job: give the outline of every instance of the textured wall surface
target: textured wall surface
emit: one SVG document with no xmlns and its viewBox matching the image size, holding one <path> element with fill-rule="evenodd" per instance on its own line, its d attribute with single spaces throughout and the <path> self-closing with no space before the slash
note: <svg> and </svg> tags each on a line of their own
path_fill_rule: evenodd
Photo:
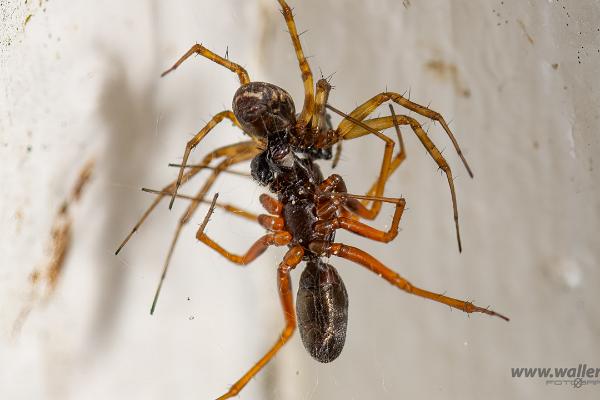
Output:
<svg viewBox="0 0 600 400">
<path fill-rule="evenodd" d="M 410 130 L 403 129 L 408 158 L 388 184 L 387 195 L 406 197 L 407 207 L 398 237 L 390 245 L 375 244 L 341 232 L 336 238 L 367 250 L 417 285 L 491 307 L 512 317 L 510 323 L 480 315 L 467 316 L 455 310 L 402 293 L 360 266 L 334 259 L 350 295 L 350 321 L 346 347 L 338 360 L 328 365 L 317 364 L 305 352 L 297 335 L 240 395 L 241 399 L 556 398 L 598 398 L 600 385 L 580 387 L 546 385 L 542 378 L 511 378 L 511 367 L 575 367 L 582 362 L 599 369 L 600 197 L 598 155 L 600 148 L 600 3 L 596 1 L 493 1 L 389 0 L 361 2 L 304 0 L 291 2 L 315 76 L 334 74 L 330 103 L 346 112 L 383 89 L 411 93 L 411 99 L 440 111 L 449 121 L 476 175 L 471 181 L 439 125 L 424 123 L 455 173 L 464 252 L 457 253 L 448 183 Z M 203 207 L 182 232 L 155 316 L 147 313 L 175 225 L 186 204 L 179 200 L 171 212 L 163 203 L 118 257 L 113 251 L 153 198 L 139 187 L 160 188 L 176 176 L 167 164 L 180 159 L 186 141 L 214 114 L 228 108 L 237 85 L 234 74 L 198 57 L 164 79 L 159 74 L 196 41 L 245 66 L 254 80 L 266 80 L 288 89 L 300 105 L 302 85 L 286 28 L 275 1 L 81 1 L 0 1 L 0 184 L 3 189 L 0 204 L 0 398 L 45 399 L 215 398 L 240 376 L 275 341 L 283 322 L 276 293 L 275 268 L 284 250 L 271 250 L 243 271 L 197 243 L 193 235 L 204 215 Z M 54 294 L 44 300 L 34 299 L 30 274 L 47 263 L 53 219 L 87 159 L 96 159 L 93 178 L 79 202 L 69 209 L 73 221 L 71 245 Z M 382 151 L 379 141 L 367 137 L 346 143 L 339 169 L 353 193 L 364 192 L 376 176 Z M 216 210 L 207 231 L 233 250 L 240 251 L 262 233 L 260 228 Z M 259 188 L 242 178 L 227 176 L 216 185 L 222 200 L 257 211 Z M 243 139 L 241 134 L 225 123 L 206 139 L 195 160 L 214 147 Z M 387 209 L 375 225 L 384 227 L 392 211 Z M 202 180 L 191 182 L 182 192 L 193 193 Z"/>
</svg>

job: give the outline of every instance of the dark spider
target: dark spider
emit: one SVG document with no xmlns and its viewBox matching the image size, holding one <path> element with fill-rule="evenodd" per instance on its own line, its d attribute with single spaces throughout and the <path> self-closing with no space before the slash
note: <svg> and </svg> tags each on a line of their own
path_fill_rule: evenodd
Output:
<svg viewBox="0 0 600 400">
<path fill-rule="evenodd" d="M 203 224 L 197 232 L 196 238 L 236 264 L 247 265 L 271 246 L 285 246 L 289 248 L 278 268 L 278 288 L 286 325 L 273 347 L 219 399 L 234 397 L 290 338 L 296 327 L 296 315 L 302 340 L 308 352 L 320 362 L 330 362 L 340 354 L 344 344 L 347 326 L 348 296 L 341 278 L 335 268 L 322 259 L 334 256 L 347 259 L 367 268 L 406 292 L 438 302 L 468 313 L 479 312 L 509 320 L 504 316 L 486 308 L 417 287 L 362 250 L 334 241 L 335 231 L 340 228 L 380 242 L 389 242 L 396 237 L 405 202 L 403 198 L 383 198 L 386 181 L 406 157 L 399 126 L 408 125 L 420 140 L 439 167 L 446 174 L 451 192 L 458 245 L 461 249 L 455 193 L 451 170 L 444 158 L 417 121 L 406 115 L 396 115 L 390 104 L 391 116 L 367 119 L 382 103 L 390 100 L 411 111 L 439 122 L 451 140 L 469 173 L 473 176 L 452 133 L 441 115 L 394 92 L 383 92 L 370 99 L 348 114 L 339 111 L 327 103 L 331 85 L 323 78 L 314 85 L 311 70 L 303 53 L 291 10 L 284 0 L 278 0 L 291 37 L 302 74 L 305 94 L 302 111 L 297 115 L 291 96 L 283 89 L 269 83 L 251 81 L 245 69 L 197 44 L 178 60 L 163 76 L 175 69 L 193 54 L 199 54 L 237 73 L 241 84 L 233 99 L 233 110 L 219 113 L 187 143 L 177 180 L 160 191 L 145 190 L 159 194 L 116 252 L 121 249 L 164 196 L 171 196 L 170 208 L 176 197 L 187 198 L 192 202 L 180 220 L 167 257 L 152 307 L 153 312 L 174 246 L 182 228 L 190 219 L 220 174 L 233 165 L 251 160 L 251 176 L 277 195 L 277 199 L 263 193 L 259 200 L 269 214 L 256 215 L 230 205 L 213 202 L 210 208 L 218 207 L 259 223 L 269 232 L 260 238 L 242 255 L 233 254 L 216 243 L 205 233 Z M 316 160 L 331 158 L 333 145 L 372 133 L 386 143 L 379 176 L 365 196 L 347 193 L 345 181 L 336 173 L 324 179 Z M 251 140 L 222 147 L 210 152 L 199 165 L 186 165 L 191 151 L 222 119 L 228 119 L 247 134 Z M 213 170 L 196 196 L 177 195 L 178 187 L 207 167 Z M 388 231 L 379 230 L 364 223 L 359 219 L 373 220 L 379 213 L 383 202 L 394 203 L 395 211 Z M 308 263 L 301 276 L 296 309 L 293 305 L 290 273 L 302 260 Z M 400 146 L 400 152 L 393 158 L 394 141 L 379 131 L 395 126 Z M 327 108 L 344 118 L 335 130 L 329 124 Z M 214 159 L 223 159 L 214 167 L 208 166 Z"/>
</svg>

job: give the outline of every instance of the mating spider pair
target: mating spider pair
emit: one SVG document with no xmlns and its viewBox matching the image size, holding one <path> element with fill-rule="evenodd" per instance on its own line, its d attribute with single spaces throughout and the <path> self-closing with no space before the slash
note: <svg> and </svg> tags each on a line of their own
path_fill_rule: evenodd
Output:
<svg viewBox="0 0 600 400">
<path fill-rule="evenodd" d="M 438 166 L 446 174 L 451 192 L 457 240 L 461 250 L 456 197 L 451 170 L 445 159 L 416 119 L 406 115 L 396 115 L 390 104 L 391 116 L 368 118 L 383 103 L 391 101 L 417 114 L 440 123 L 460 156 L 469 174 L 473 176 L 450 129 L 441 115 L 394 92 L 381 92 L 346 115 L 327 103 L 331 86 L 324 78 L 314 84 L 311 70 L 303 52 L 291 10 L 284 0 L 279 0 L 302 74 L 305 95 L 301 112 L 296 114 L 294 103 L 286 91 L 272 84 L 252 81 L 244 68 L 196 43 L 163 76 L 176 69 L 192 55 L 198 54 L 236 73 L 241 85 L 234 96 L 232 111 L 219 112 L 187 143 L 177 179 L 160 191 L 147 190 L 158 195 L 118 249 L 117 254 L 165 195 L 171 197 L 170 209 L 176 197 L 190 199 L 190 204 L 178 223 L 151 309 L 154 310 L 174 247 L 183 227 L 194 214 L 220 175 L 236 164 L 251 161 L 251 175 L 258 183 L 267 187 L 277 198 L 264 194 L 259 199 L 268 214 L 256 215 L 233 206 L 216 202 L 216 194 L 204 223 L 197 232 L 196 238 L 237 265 L 248 265 L 271 246 L 287 246 L 288 250 L 277 270 L 279 294 L 286 324 L 276 342 L 264 356 L 219 399 L 229 398 L 237 394 L 289 339 L 298 325 L 306 350 L 319 362 L 333 361 L 340 353 L 344 344 L 347 325 L 348 296 L 340 275 L 323 259 L 333 256 L 347 259 L 365 267 L 406 292 L 438 302 L 468 313 L 479 312 L 509 320 L 495 311 L 417 287 L 362 250 L 334 241 L 335 230 L 343 229 L 376 241 L 389 242 L 396 237 L 405 204 L 405 199 L 383 197 L 387 180 L 406 157 L 399 126 L 406 125 L 414 132 Z M 348 194 L 343 178 L 336 174 L 324 178 L 316 161 L 332 158 L 332 147 L 342 141 L 357 138 L 373 134 L 385 143 L 379 176 L 365 195 Z M 242 255 L 234 254 L 222 247 L 203 231 L 209 216 L 215 206 L 260 224 L 268 231 Z M 250 140 L 221 147 L 208 153 L 199 165 L 187 165 L 190 153 L 215 126 L 226 118 L 249 136 Z M 378 217 L 383 202 L 395 204 L 395 210 L 389 230 L 383 232 L 360 221 Z M 213 170 L 194 197 L 177 194 L 179 187 L 206 168 Z M 301 276 L 296 309 L 293 302 L 290 273 L 302 260 L 308 263 Z M 380 132 L 395 127 L 400 147 L 398 154 L 393 155 L 394 141 Z M 342 116 L 343 120 L 335 130 L 329 125 L 327 109 Z M 220 160 L 215 166 L 209 166 L 214 160 Z"/>
</svg>

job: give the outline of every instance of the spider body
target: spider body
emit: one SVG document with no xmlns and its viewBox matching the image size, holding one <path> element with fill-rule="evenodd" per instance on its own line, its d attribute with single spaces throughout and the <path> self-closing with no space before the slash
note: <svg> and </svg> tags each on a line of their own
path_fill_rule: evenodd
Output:
<svg viewBox="0 0 600 400">
<path fill-rule="evenodd" d="M 320 255 L 310 250 L 311 243 L 333 243 L 335 233 L 332 229 L 321 231 L 315 229 L 315 224 L 333 216 L 335 210 L 328 207 L 331 201 L 331 197 L 321 196 L 319 187 L 325 181 L 320 169 L 308 152 L 295 151 L 289 142 L 295 125 L 295 120 L 282 118 L 280 109 L 286 111 L 293 109 L 293 103 L 288 102 L 289 97 L 279 95 L 269 87 L 262 84 L 255 86 L 261 89 L 248 96 L 244 86 L 234 96 L 234 112 L 239 120 L 247 115 L 246 108 L 261 109 L 267 116 L 253 116 L 252 121 L 269 121 L 258 134 L 267 141 L 266 148 L 252 160 L 251 166 L 252 176 L 260 183 L 269 187 L 270 191 L 276 193 L 278 200 L 282 206 L 278 229 L 286 229 L 291 235 L 288 247 L 300 246 L 303 250 L 303 260 L 307 261 L 307 266 L 301 276 L 297 297 L 296 311 L 299 331 L 306 350 L 319 362 L 331 362 L 341 353 L 345 340 L 348 317 L 348 297 L 343 281 L 334 267 L 323 262 Z M 258 222 L 269 229 L 273 229 L 276 224 L 266 215 L 261 215 Z M 275 129 L 270 123 L 277 120 L 284 129 Z M 268 202 L 268 198 L 262 197 L 262 203 Z M 270 110 L 277 110 L 277 116 Z"/>
<path fill-rule="evenodd" d="M 259 165 L 265 165 L 272 179 L 268 183 L 269 189 L 277 194 L 277 198 L 282 207 L 280 219 L 276 222 L 268 215 L 259 215 L 259 222 L 268 229 L 278 228 L 287 231 L 291 235 L 288 246 L 291 250 L 297 246 L 303 250 L 303 260 L 308 263 L 301 276 L 297 295 L 296 312 L 300 334 L 305 348 L 313 358 L 321 362 L 329 362 L 338 357 L 342 350 L 345 340 L 348 318 L 348 297 L 343 281 L 334 267 L 322 261 L 321 254 L 314 252 L 310 247 L 318 242 L 321 246 L 333 244 L 335 233 L 334 229 L 315 230 L 316 223 L 327 221 L 338 215 L 337 208 L 331 207 L 332 201 L 327 192 L 321 193 L 324 178 L 319 167 L 312 158 L 294 152 L 288 142 L 289 135 L 280 132 L 269 136 L 267 148 L 253 160 L 252 176 L 263 176 L 268 174 L 254 169 Z M 268 198 L 262 195 L 261 202 L 268 203 Z"/>
<path fill-rule="evenodd" d="M 457 241 L 461 250 L 455 189 L 450 166 L 417 120 L 409 115 L 396 115 L 390 104 L 391 116 L 369 118 L 382 103 L 393 102 L 420 116 L 440 123 L 472 178 L 472 173 L 453 135 L 441 114 L 414 102 L 395 92 L 382 92 L 369 99 L 347 114 L 336 109 L 327 102 L 331 87 L 324 78 L 314 84 L 311 70 L 304 55 L 292 13 L 285 0 L 278 0 L 294 47 L 304 85 L 304 100 L 301 111 L 297 113 L 291 97 L 284 89 L 269 83 L 252 81 L 244 68 L 198 44 L 191 47 L 163 76 L 177 68 L 192 55 L 198 54 L 238 74 L 240 85 L 233 98 L 232 111 L 226 110 L 215 115 L 186 145 L 177 179 L 159 191 L 143 189 L 158 195 L 119 247 L 117 254 L 163 198 L 171 196 L 170 208 L 176 198 L 183 198 L 191 201 L 178 223 L 163 269 L 151 310 L 153 314 L 174 247 L 183 228 L 190 220 L 218 178 L 225 172 L 241 174 L 228 168 L 234 165 L 250 161 L 251 175 L 258 183 L 267 187 L 277 198 L 263 193 L 259 199 L 267 214 L 257 215 L 230 204 L 216 203 L 216 194 L 208 214 L 195 235 L 199 241 L 239 266 L 247 266 L 271 246 L 286 246 L 288 250 L 277 268 L 278 293 L 285 321 L 285 325 L 274 344 L 219 400 L 234 397 L 275 355 L 299 327 L 303 343 L 308 352 L 318 361 L 329 362 L 338 357 L 344 345 L 348 318 L 348 295 L 340 275 L 325 259 L 331 257 L 344 258 L 369 270 L 405 292 L 469 313 L 482 313 L 508 320 L 505 316 L 467 301 L 426 290 L 416 286 L 363 250 L 334 241 L 336 230 L 342 229 L 375 241 L 388 243 L 397 236 L 405 204 L 405 199 L 384 197 L 386 182 L 406 158 L 400 126 L 409 127 L 447 178 L 451 196 Z M 332 146 L 368 135 L 375 136 L 385 144 L 378 177 L 365 195 L 349 194 L 343 178 L 335 173 L 325 178 L 316 162 L 332 157 Z M 204 231 L 209 216 L 215 206 L 259 224 L 267 231 L 242 254 L 236 254 L 222 247 Z M 224 146 L 211 151 L 196 165 L 187 165 L 189 154 L 214 127 L 227 119 L 249 136 L 250 140 Z M 180 186 L 207 169 L 212 171 L 195 196 L 177 194 Z M 383 203 L 391 203 L 395 208 L 387 230 L 380 230 L 364 222 L 378 217 Z M 307 264 L 301 276 L 295 308 L 292 292 L 290 272 L 304 260 Z M 400 151 L 394 156 L 395 141 L 381 132 L 389 128 L 395 128 Z M 341 122 L 334 130 L 326 113 L 328 109 L 342 116 Z"/>
</svg>

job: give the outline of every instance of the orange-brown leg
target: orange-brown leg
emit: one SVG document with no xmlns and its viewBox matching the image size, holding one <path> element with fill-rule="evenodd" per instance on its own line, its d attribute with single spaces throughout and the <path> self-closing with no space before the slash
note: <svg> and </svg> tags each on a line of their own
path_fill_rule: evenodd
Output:
<svg viewBox="0 0 600 400">
<path fill-rule="evenodd" d="M 343 258 L 347 259 L 363 266 L 385 279 L 393 285 L 411 294 L 441 303 L 465 312 L 470 313 L 477 312 L 499 317 L 507 321 L 510 320 L 503 315 L 488 309 L 477 306 L 470 302 L 449 297 L 436 293 L 425 290 L 415 286 L 395 272 L 367 253 L 359 249 L 339 243 L 328 244 L 326 243 L 315 243 L 313 247 L 316 251 L 330 255 L 334 255 Z"/>
<path fill-rule="evenodd" d="M 319 79 L 316 84 L 315 103 L 315 107 L 314 112 L 311 123 L 311 128 L 318 134 L 324 131 L 330 130 L 328 123 L 326 111 L 326 106 L 328 99 L 328 97 L 332 87 L 327 81 L 326 79 Z"/>
<path fill-rule="evenodd" d="M 313 115 L 315 106 L 313 77 L 309 65 L 303 52 L 296 26 L 294 20 L 292 10 L 287 4 L 285 0 L 278 0 L 282 8 L 281 12 L 285 18 L 288 29 L 295 51 L 301 72 L 304 85 L 305 98 L 302 111 L 297 120 L 298 125 L 303 128 L 309 125 Z"/>
<path fill-rule="evenodd" d="M 381 135 L 380 131 L 395 126 L 399 144 L 399 153 L 391 160 L 391 150 L 387 148 L 384 150 L 383 163 L 386 163 L 386 157 L 390 156 L 390 160 L 386 174 L 383 174 L 383 164 L 379 174 L 371 188 L 367 193 L 368 196 L 379 196 L 383 195 L 385 184 L 391 175 L 406 158 L 405 148 L 398 122 L 394 123 L 396 115 L 390 103 L 391 118 L 392 124 L 382 125 L 376 130 L 370 120 L 360 121 L 343 113 L 329 105 L 326 106 L 343 117 L 354 125 L 355 133 L 360 133 L 355 137 L 359 137 L 369 133 L 373 133 Z M 382 206 L 381 201 L 373 200 L 371 204 L 371 209 L 367 209 L 363 210 L 359 207 L 354 207 L 357 209 L 354 212 L 362 218 L 373 220 L 378 216 Z M 339 151 L 341 151 L 342 138 L 347 140 L 346 133 L 339 129 L 335 131 L 328 131 L 325 135 L 327 144 L 338 139 L 338 150 L 336 153 L 336 160 L 339 156 Z M 367 205 L 368 201 L 363 200 L 360 204 Z M 334 160 L 333 167 L 338 163 Z"/>
<path fill-rule="evenodd" d="M 216 243 L 203 232 L 199 229 L 196 238 L 229 260 L 239 265 L 246 265 L 253 261 L 265 251 L 268 247 L 273 245 L 278 246 L 283 246 L 289 244 L 291 240 L 291 233 L 284 231 L 275 232 L 267 234 L 258 239 L 243 255 L 237 255 L 225 249 Z"/>
<path fill-rule="evenodd" d="M 169 69 L 162 73 L 160 77 L 163 77 L 177 68 L 187 59 L 194 54 L 198 54 L 230 70 L 238 75 L 241 85 L 249 83 L 250 79 L 247 72 L 243 67 L 224 58 L 218 55 L 199 44 L 195 44 Z"/>
<path fill-rule="evenodd" d="M 248 152 L 250 152 L 257 147 L 254 142 L 248 141 L 246 142 L 242 142 L 222 147 L 215 150 L 206 155 L 202 161 L 202 165 L 207 165 L 214 160 L 221 157 L 230 158 L 238 154 L 242 154 Z M 117 255 L 133 235 L 140 227 L 164 197 L 171 194 L 175 187 L 177 181 L 174 181 L 163 188 L 161 192 L 154 200 L 142 215 L 141 217 L 119 246 L 115 253 Z M 182 184 L 186 182 L 194 176 L 198 174 L 202 169 L 198 168 L 189 170 L 185 173 L 182 180 Z M 202 199 L 198 198 L 198 204 L 203 198 Z"/>
<path fill-rule="evenodd" d="M 455 149 L 462 161 L 470 176 L 473 177 L 472 172 L 462 153 L 459 145 L 447 124 L 441 114 L 411 101 L 405 98 L 400 94 L 392 92 L 384 92 L 375 96 L 358 107 L 349 114 L 352 117 L 359 120 L 363 120 L 369 115 L 373 113 L 377 107 L 385 102 L 390 100 L 418 114 L 439 122 L 452 142 Z M 349 132 L 353 130 L 354 125 L 350 119 L 344 119 L 338 127 L 339 134 L 346 139 L 351 139 L 355 137 Z"/>
<path fill-rule="evenodd" d="M 386 232 L 372 227 L 368 225 L 347 217 L 337 217 L 327 220 L 317 222 L 314 226 L 315 231 L 325 235 L 337 229 L 344 229 L 364 237 L 377 241 L 386 243 L 391 241 L 397 236 L 399 223 L 405 207 L 405 200 L 401 198 L 397 200 L 395 210 L 390 227 Z"/>
<path fill-rule="evenodd" d="M 162 287 L 176 243 L 183 228 L 189 221 L 208 192 L 215 182 L 217 178 L 222 172 L 232 165 L 246 161 L 254 157 L 259 151 L 256 147 L 254 142 L 246 142 L 231 146 L 220 149 L 218 154 L 227 158 L 218 164 L 207 179 L 198 193 L 193 199 L 183 215 L 179 220 L 165 260 L 151 309 L 152 314 Z M 157 204 L 164 195 L 158 195 L 154 202 L 144 215 L 119 249 L 124 245 L 124 244 Z M 214 152 L 205 157 L 203 163 L 207 164 L 215 158 Z M 163 190 L 163 192 L 171 192 L 174 187 L 174 183 Z M 189 172 L 189 178 L 202 169 L 194 169 Z"/>
<path fill-rule="evenodd" d="M 332 197 L 330 200 L 318 205 L 317 214 L 320 218 L 329 218 L 336 211 L 344 212 L 343 210 L 349 211 L 362 218 L 368 219 L 371 216 L 370 211 L 366 206 L 356 199 L 352 197 L 337 196 L 339 197 Z M 342 177 L 338 174 L 332 174 L 321 183 L 319 188 L 325 197 L 330 196 L 334 193 L 339 194 L 347 193 L 347 187 Z"/>
<path fill-rule="evenodd" d="M 248 250 L 244 255 L 240 255 L 234 254 L 220 246 L 204 233 L 204 227 L 202 226 L 197 230 L 196 238 L 229 260 L 240 265 L 247 265 L 263 253 L 270 245 L 281 246 L 289 244 L 292 238 L 290 233 L 283 230 L 285 225 L 285 220 L 281 216 L 261 214 L 257 216 L 256 221 L 264 228 L 273 232 L 265 235 L 258 239 Z M 273 209 L 273 211 L 278 211 L 277 207 L 282 203 L 265 194 L 260 197 L 264 200 L 264 207 L 268 210 Z"/>
<path fill-rule="evenodd" d="M 378 177 L 375 184 L 374 196 L 379 197 L 383 196 L 385 189 L 385 185 L 389 177 L 394 145 L 394 141 L 380 132 L 363 123 L 362 121 L 340 111 L 328 104 L 325 106 L 345 119 L 342 121 L 348 121 L 367 133 L 373 134 L 385 142 L 384 152 L 381 166 Z M 370 208 L 366 208 L 365 213 L 360 217 L 372 220 L 376 218 L 380 211 L 381 205 L 381 201 L 373 201 Z M 345 139 L 342 132 L 339 127 L 335 131 L 327 133 L 331 135 L 330 145 L 341 139 Z"/>
<path fill-rule="evenodd" d="M 459 251 L 463 250 L 462 249 L 458 219 L 458 211 L 453 177 L 451 169 L 447 162 L 438 149 L 421 126 L 415 119 L 404 115 L 400 115 L 393 117 L 387 117 L 377 118 L 365 121 L 363 123 L 373 129 L 385 129 L 395 125 L 409 125 L 439 167 L 446 175 L 450 189 L 453 208 L 453 214 Z M 358 137 L 370 133 L 359 127 L 350 127 L 348 133 L 353 137 Z M 378 187 L 376 182 L 368 193 L 370 194 L 376 193 Z M 398 165 L 393 165 L 389 173 L 391 174 Z"/>
<path fill-rule="evenodd" d="M 296 246 L 289 249 L 278 268 L 278 290 L 285 320 L 285 327 L 276 342 L 268 352 L 243 376 L 235 383 L 231 387 L 227 393 L 219 397 L 217 400 L 227 399 L 236 396 L 245 385 L 269 362 L 292 335 L 296 326 L 295 312 L 293 302 L 290 272 L 293 269 L 301 262 L 304 252 L 301 246 Z"/>
<path fill-rule="evenodd" d="M 175 186 L 169 205 L 169 209 L 171 209 L 179 187 L 181 183 L 189 156 L 191 152 L 217 124 L 221 122 L 225 118 L 230 120 L 235 126 L 240 127 L 239 123 L 232 111 L 224 111 L 215 115 L 211 119 L 186 145 L 183 157 Z"/>
<path fill-rule="evenodd" d="M 258 222 L 259 215 L 228 203 L 215 202 L 215 208 L 219 208 L 229 213 L 233 214 L 237 216 L 254 222 Z M 204 199 L 186 195 L 177 194 L 177 198 L 179 198 L 193 201 L 197 201 L 203 204 L 212 204 L 212 202 Z M 170 196 L 173 193 L 169 191 L 160 191 L 146 188 L 142 188 L 142 191 L 153 194 Z"/>
</svg>

